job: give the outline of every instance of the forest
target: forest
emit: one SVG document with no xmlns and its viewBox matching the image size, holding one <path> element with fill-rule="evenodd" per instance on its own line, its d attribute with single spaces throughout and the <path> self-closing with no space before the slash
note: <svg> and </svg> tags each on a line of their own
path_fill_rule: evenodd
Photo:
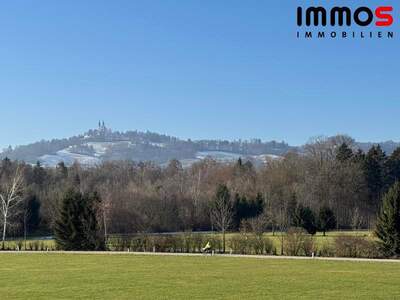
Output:
<svg viewBox="0 0 400 300">
<path fill-rule="evenodd" d="M 0 175 L 2 192 L 6 191 L 9 183 L 15 181 L 15 174 L 20 174 L 14 191 L 20 200 L 2 207 L 2 224 L 6 223 L 4 235 L 11 237 L 38 235 L 52 235 L 65 193 L 71 189 L 85 194 L 96 193 L 99 199 L 96 211 L 101 229 L 105 236 L 112 234 L 157 233 L 163 232 L 208 231 L 219 229 L 212 216 L 212 209 L 218 192 L 224 187 L 229 204 L 229 219 L 225 226 L 227 231 L 238 231 L 243 222 L 250 219 L 262 218 L 266 231 L 285 230 L 292 226 L 303 227 L 310 233 L 317 230 L 342 229 L 373 229 L 381 204 L 382 195 L 400 178 L 400 148 L 388 156 L 384 153 L 379 145 L 372 146 L 366 153 L 354 147 L 353 140 L 345 135 L 327 138 L 316 138 L 305 146 L 305 153 L 287 153 L 282 159 L 272 159 L 262 167 L 255 167 L 249 162 L 239 159 L 236 163 L 224 164 L 207 159 L 184 169 L 177 160 L 172 160 L 164 168 L 149 162 L 137 162 L 125 161 L 106 162 L 94 167 L 83 167 L 76 163 L 68 168 L 62 162 L 55 168 L 44 168 L 39 163 L 34 166 L 6 158 L 1 161 Z M 328 223 L 321 227 L 321 215 L 329 215 Z"/>
</svg>

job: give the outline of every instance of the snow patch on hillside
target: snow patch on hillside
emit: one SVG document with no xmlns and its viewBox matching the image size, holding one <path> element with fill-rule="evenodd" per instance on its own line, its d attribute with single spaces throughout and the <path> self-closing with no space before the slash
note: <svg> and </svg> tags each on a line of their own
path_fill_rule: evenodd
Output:
<svg viewBox="0 0 400 300">
<path fill-rule="evenodd" d="M 278 160 L 282 159 L 282 156 L 280 156 L 269 154 L 263 154 L 261 155 L 256 155 L 251 157 L 257 160 L 259 160 L 266 164 L 267 163 L 274 160 Z"/>
<path fill-rule="evenodd" d="M 237 153 L 226 152 L 220 151 L 201 151 L 196 153 L 196 158 L 190 159 L 186 159 L 180 160 L 182 167 L 186 168 L 189 167 L 195 163 L 199 162 L 207 158 L 214 160 L 221 163 L 229 163 L 236 162 L 241 157 L 244 161 L 249 160 L 258 163 L 266 164 L 271 161 L 276 160 L 282 159 L 282 157 L 280 156 L 268 154 L 256 155 L 250 156 Z"/>
<path fill-rule="evenodd" d="M 101 160 L 95 157 L 79 154 L 69 152 L 67 148 L 63 150 L 59 151 L 54 155 L 44 155 L 39 158 L 39 161 L 45 166 L 49 167 L 53 167 L 57 166 L 58 163 L 63 162 L 67 165 L 71 165 L 75 162 L 77 162 L 85 166 L 93 166 L 101 163 Z"/>
<path fill-rule="evenodd" d="M 239 155 L 241 154 L 227 152 L 219 151 L 202 151 L 196 153 L 196 158 L 202 160 L 208 157 L 217 161 L 222 162 L 229 162 L 238 160 L 240 157 L 244 157 L 244 155 Z"/>
<path fill-rule="evenodd" d="M 67 165 L 72 165 L 75 161 L 85 166 L 94 166 L 100 164 L 107 155 L 124 149 L 136 147 L 137 145 L 129 141 L 119 141 L 117 142 L 89 142 L 81 145 L 92 149 L 90 153 L 86 154 L 83 152 L 77 153 L 79 150 L 79 146 L 69 147 L 60 151 L 53 155 L 44 155 L 39 158 L 39 161 L 44 165 L 50 167 L 55 167 L 58 163 L 63 162 Z M 240 157 L 244 160 L 249 160 L 257 164 L 266 164 L 272 160 L 281 159 L 281 157 L 279 156 L 269 154 L 255 155 L 245 155 L 237 153 L 218 151 L 200 151 L 195 154 L 196 157 L 179 160 L 184 168 L 189 167 L 195 163 L 199 162 L 207 158 L 214 160 L 221 163 L 231 163 L 237 161 Z M 161 148 L 166 145 L 154 143 L 152 146 Z M 165 163 L 161 165 L 166 165 L 169 163 Z"/>
<path fill-rule="evenodd" d="M 166 146 L 166 144 L 164 143 L 158 143 L 150 142 L 149 144 L 152 146 L 160 148 L 165 148 Z"/>
</svg>

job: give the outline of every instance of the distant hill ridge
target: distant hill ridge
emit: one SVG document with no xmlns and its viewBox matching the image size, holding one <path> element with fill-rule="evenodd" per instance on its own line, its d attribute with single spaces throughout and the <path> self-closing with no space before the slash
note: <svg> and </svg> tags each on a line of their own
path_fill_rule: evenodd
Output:
<svg viewBox="0 0 400 300">
<path fill-rule="evenodd" d="M 218 161 L 227 162 L 236 160 L 240 157 L 247 159 L 257 164 L 265 163 L 269 159 L 276 159 L 291 151 L 302 152 L 304 148 L 291 146 L 284 142 L 271 141 L 265 142 L 260 139 L 228 141 L 224 140 L 183 140 L 176 137 L 151 132 L 129 131 L 124 132 L 114 131 L 107 127 L 104 122 L 99 122 L 98 127 L 90 130 L 83 134 L 63 139 L 44 140 L 30 144 L 6 149 L 0 153 L 0 158 L 7 157 L 14 160 L 22 160 L 32 164 L 38 161 L 47 166 L 54 166 L 61 161 L 71 165 L 75 160 L 86 165 L 92 165 L 112 160 L 152 161 L 157 164 L 163 165 L 172 159 L 179 159 L 184 166 L 188 166 L 209 156 Z M 387 154 L 391 154 L 400 144 L 392 141 L 380 143 L 356 143 L 357 147 L 367 152 L 372 145 L 379 144 Z"/>
<path fill-rule="evenodd" d="M 83 134 L 63 139 L 44 140 L 30 144 L 7 149 L 0 153 L 0 158 L 7 157 L 14 160 L 21 160 L 31 163 L 40 162 L 48 166 L 53 166 L 62 161 L 70 165 L 75 161 L 85 164 L 95 164 L 103 161 L 116 160 L 151 161 L 162 165 L 173 159 L 178 159 L 184 164 L 189 165 L 208 156 L 220 161 L 231 161 L 240 157 L 244 157 L 257 163 L 263 163 L 268 157 L 273 158 L 283 155 L 289 151 L 296 151 L 297 147 L 291 147 L 287 143 L 274 141 L 264 142 L 259 139 L 254 139 L 249 141 L 205 140 L 194 141 L 190 140 L 183 140 L 176 137 L 151 132 L 129 131 L 124 132 L 114 131 L 107 127 L 104 122 L 99 122 L 98 128 L 90 130 Z"/>
</svg>

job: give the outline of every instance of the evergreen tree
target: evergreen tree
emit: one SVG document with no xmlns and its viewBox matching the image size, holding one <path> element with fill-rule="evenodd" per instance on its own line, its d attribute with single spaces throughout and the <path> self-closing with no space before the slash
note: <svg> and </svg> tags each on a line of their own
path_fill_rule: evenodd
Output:
<svg viewBox="0 0 400 300">
<path fill-rule="evenodd" d="M 239 168 L 242 167 L 243 163 L 242 164 L 242 160 L 240 156 L 239 159 L 237 161 L 237 165 Z"/>
<path fill-rule="evenodd" d="M 104 239 L 100 234 L 99 226 L 97 218 L 97 209 L 100 203 L 100 198 L 96 192 L 95 193 L 89 194 L 83 196 L 83 209 L 81 218 L 82 222 L 82 226 L 84 231 L 84 239 L 81 247 L 85 250 L 105 250 Z"/>
<path fill-rule="evenodd" d="M 365 160 L 365 153 L 360 149 L 353 155 L 352 159 L 352 163 L 353 162 L 362 166 L 364 166 Z"/>
<path fill-rule="evenodd" d="M 235 229 L 238 229 L 240 225 L 241 220 L 243 217 L 243 204 L 242 199 L 238 193 L 236 193 L 234 197 L 233 206 L 234 213 L 233 220 L 233 225 Z"/>
<path fill-rule="evenodd" d="M 70 189 L 65 195 L 63 199 L 60 215 L 55 226 L 55 237 L 58 247 L 66 251 L 79 250 L 85 251 L 96 250 L 104 250 L 104 241 L 99 234 L 97 218 L 96 217 L 96 204 L 99 200 L 98 194 L 90 195 L 83 195 L 80 193 Z"/>
<path fill-rule="evenodd" d="M 45 182 L 46 172 L 39 161 L 38 160 L 34 168 L 33 169 L 33 182 L 36 184 L 40 186 Z"/>
<path fill-rule="evenodd" d="M 2 160 L 1 167 L 2 171 L 6 170 L 6 171 L 10 169 L 12 167 L 12 163 L 10 159 L 7 157 L 6 157 Z"/>
<path fill-rule="evenodd" d="M 367 154 L 364 161 L 364 169 L 367 183 L 369 191 L 371 204 L 375 207 L 378 208 L 381 197 L 385 183 L 385 176 L 386 178 L 385 170 L 386 156 L 379 145 L 371 148 Z"/>
<path fill-rule="evenodd" d="M 336 218 L 333 211 L 328 207 L 325 206 L 320 208 L 318 219 L 319 223 L 319 228 L 322 232 L 323 230 L 323 234 L 325 237 L 326 231 L 336 228 Z"/>
<path fill-rule="evenodd" d="M 25 200 L 24 205 L 24 230 L 26 234 L 28 234 L 32 233 L 37 229 L 39 225 L 41 220 L 40 217 L 40 209 L 41 205 L 39 200 L 36 195 L 31 195 Z"/>
<path fill-rule="evenodd" d="M 296 211 L 296 215 L 293 223 L 295 228 L 296 227 L 301 227 L 305 229 L 309 234 L 315 234 L 317 230 L 315 215 L 313 211 L 308 207 L 304 207 L 304 206 L 300 204 L 297 208 Z"/>
<path fill-rule="evenodd" d="M 68 168 L 66 167 L 64 162 L 62 161 L 58 163 L 56 168 L 57 172 L 57 173 L 60 177 L 64 179 L 68 177 Z"/>
<path fill-rule="evenodd" d="M 234 229 L 238 229 L 242 220 L 256 217 L 263 213 L 264 207 L 264 201 L 263 197 L 261 193 L 257 193 L 256 198 L 249 201 L 246 196 L 241 196 L 236 192 L 233 203 L 234 216 L 233 221 Z"/>
<path fill-rule="evenodd" d="M 376 235 L 381 240 L 380 244 L 383 251 L 389 256 L 400 256 L 400 182 L 396 182 L 390 190 L 386 194 L 383 200 L 383 204 L 380 213 L 378 217 L 376 228 Z"/>
<path fill-rule="evenodd" d="M 254 212 L 253 217 L 256 217 L 262 214 L 264 210 L 265 202 L 263 197 L 261 193 L 257 193 L 256 198 L 254 202 L 255 202 L 254 208 Z"/>
<path fill-rule="evenodd" d="M 336 155 L 336 159 L 341 162 L 345 162 L 349 160 L 353 157 L 353 152 L 351 148 L 345 143 L 342 143 L 340 147 L 338 149 Z"/>
<path fill-rule="evenodd" d="M 400 148 L 399 146 L 392 154 L 388 159 L 387 164 L 387 172 L 388 176 L 387 177 L 387 181 L 386 185 L 390 187 L 391 186 L 395 183 L 395 182 L 400 180 Z"/>
<path fill-rule="evenodd" d="M 72 250 L 81 250 L 81 242 L 83 239 L 82 232 L 83 234 L 83 229 L 81 225 L 80 215 L 82 198 L 81 194 L 76 192 L 70 189 L 65 195 L 63 199 L 62 206 L 59 217 L 55 225 L 55 238 L 57 245 L 59 248 L 67 251 Z"/>
</svg>

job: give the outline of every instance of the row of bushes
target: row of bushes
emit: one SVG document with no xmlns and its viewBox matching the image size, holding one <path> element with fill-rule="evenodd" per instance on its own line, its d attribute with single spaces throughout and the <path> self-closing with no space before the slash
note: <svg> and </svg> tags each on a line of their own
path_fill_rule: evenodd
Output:
<svg viewBox="0 0 400 300">
<path fill-rule="evenodd" d="M 346 235 L 335 238 L 333 245 L 328 243 L 324 243 L 317 252 L 319 256 L 324 257 L 339 257 L 362 258 L 384 258 L 383 252 L 379 248 L 379 244 L 375 241 L 366 239 L 362 237 L 352 236 L 347 236 Z"/>
<path fill-rule="evenodd" d="M 308 234 L 302 229 L 292 228 L 283 237 L 283 254 L 291 256 L 308 256 L 337 257 L 381 258 L 382 255 L 376 242 L 365 237 L 344 235 L 337 236 L 333 241 L 326 240 L 317 244 L 314 237 Z M 222 240 L 219 236 L 187 233 L 178 235 L 144 235 L 132 237 L 114 237 L 109 239 L 108 244 L 108 249 L 112 251 L 159 252 L 186 253 L 199 253 L 206 243 L 210 242 L 213 248 L 216 253 L 222 253 L 223 249 Z M 277 255 L 278 251 L 271 238 L 257 234 L 242 232 L 229 238 L 227 244 L 228 251 L 233 254 L 260 255 Z"/>
<path fill-rule="evenodd" d="M 311 256 L 314 252 L 314 255 L 322 257 L 338 257 L 361 258 L 382 258 L 383 256 L 382 252 L 379 248 L 379 244 L 375 241 L 362 236 L 338 235 L 340 236 L 335 237 L 333 241 L 328 241 L 326 240 L 318 244 L 316 243 L 314 238 L 300 229 L 294 228 L 295 229 L 290 229 L 285 237 L 284 242 L 285 254 L 293 256 Z"/>
<path fill-rule="evenodd" d="M 261 235 L 259 235 L 242 233 L 232 237 L 229 242 L 229 246 L 233 254 L 237 254 L 258 255 L 276 255 L 276 247 L 274 247 L 272 240 Z"/>
<path fill-rule="evenodd" d="M 303 229 L 292 228 L 283 237 L 283 254 L 291 256 L 306 256 L 337 257 L 382 258 L 382 254 L 378 246 L 377 242 L 362 236 L 341 235 L 336 237 L 332 240 L 327 240 L 317 243 L 314 237 L 308 234 Z M 216 253 L 222 253 L 223 249 L 222 238 L 218 235 L 205 234 L 183 233 L 185 234 L 167 235 L 148 235 L 126 236 L 113 236 L 108 239 L 106 248 L 110 251 L 154 252 L 188 253 L 200 253 L 205 244 L 209 242 Z M 228 252 L 235 254 L 260 255 L 277 255 L 277 249 L 272 240 L 264 235 L 246 232 L 242 232 L 232 236 L 228 239 L 227 246 Z M 0 249 L 5 251 L 10 250 L 47 251 L 52 251 L 57 250 L 55 245 L 46 241 L 30 241 L 26 242 L 18 241 L 6 243 L 3 249 L 0 243 Z"/>
<path fill-rule="evenodd" d="M 50 243 L 47 241 L 36 240 L 32 241 L 17 240 L 15 241 L 11 241 L 5 242 L 4 246 L 0 241 L 0 251 L 53 251 L 57 250 L 57 249 L 54 243 Z"/>
<path fill-rule="evenodd" d="M 170 235 L 149 235 L 127 236 L 112 237 L 107 240 L 107 248 L 111 251 L 158 252 L 187 253 L 196 253 L 201 252 L 201 250 L 207 242 L 211 243 L 215 252 L 222 252 L 223 246 L 222 241 L 219 237 L 212 235 L 185 233 L 186 234 Z"/>
<path fill-rule="evenodd" d="M 127 236 L 113 237 L 108 240 L 108 249 L 112 251 L 157 252 L 188 253 L 200 253 L 202 248 L 209 242 L 216 253 L 223 253 L 223 247 L 222 240 L 219 236 L 213 235 L 193 234 L 187 233 L 189 234 L 171 235 L 144 235 L 131 237 Z M 272 255 L 276 255 L 276 249 L 273 245 L 273 243 L 270 238 L 251 235 L 238 234 L 238 235 L 232 236 L 228 242 L 228 248 L 230 248 L 234 254 L 253 254 L 264 255 L 262 254 Z"/>
</svg>

